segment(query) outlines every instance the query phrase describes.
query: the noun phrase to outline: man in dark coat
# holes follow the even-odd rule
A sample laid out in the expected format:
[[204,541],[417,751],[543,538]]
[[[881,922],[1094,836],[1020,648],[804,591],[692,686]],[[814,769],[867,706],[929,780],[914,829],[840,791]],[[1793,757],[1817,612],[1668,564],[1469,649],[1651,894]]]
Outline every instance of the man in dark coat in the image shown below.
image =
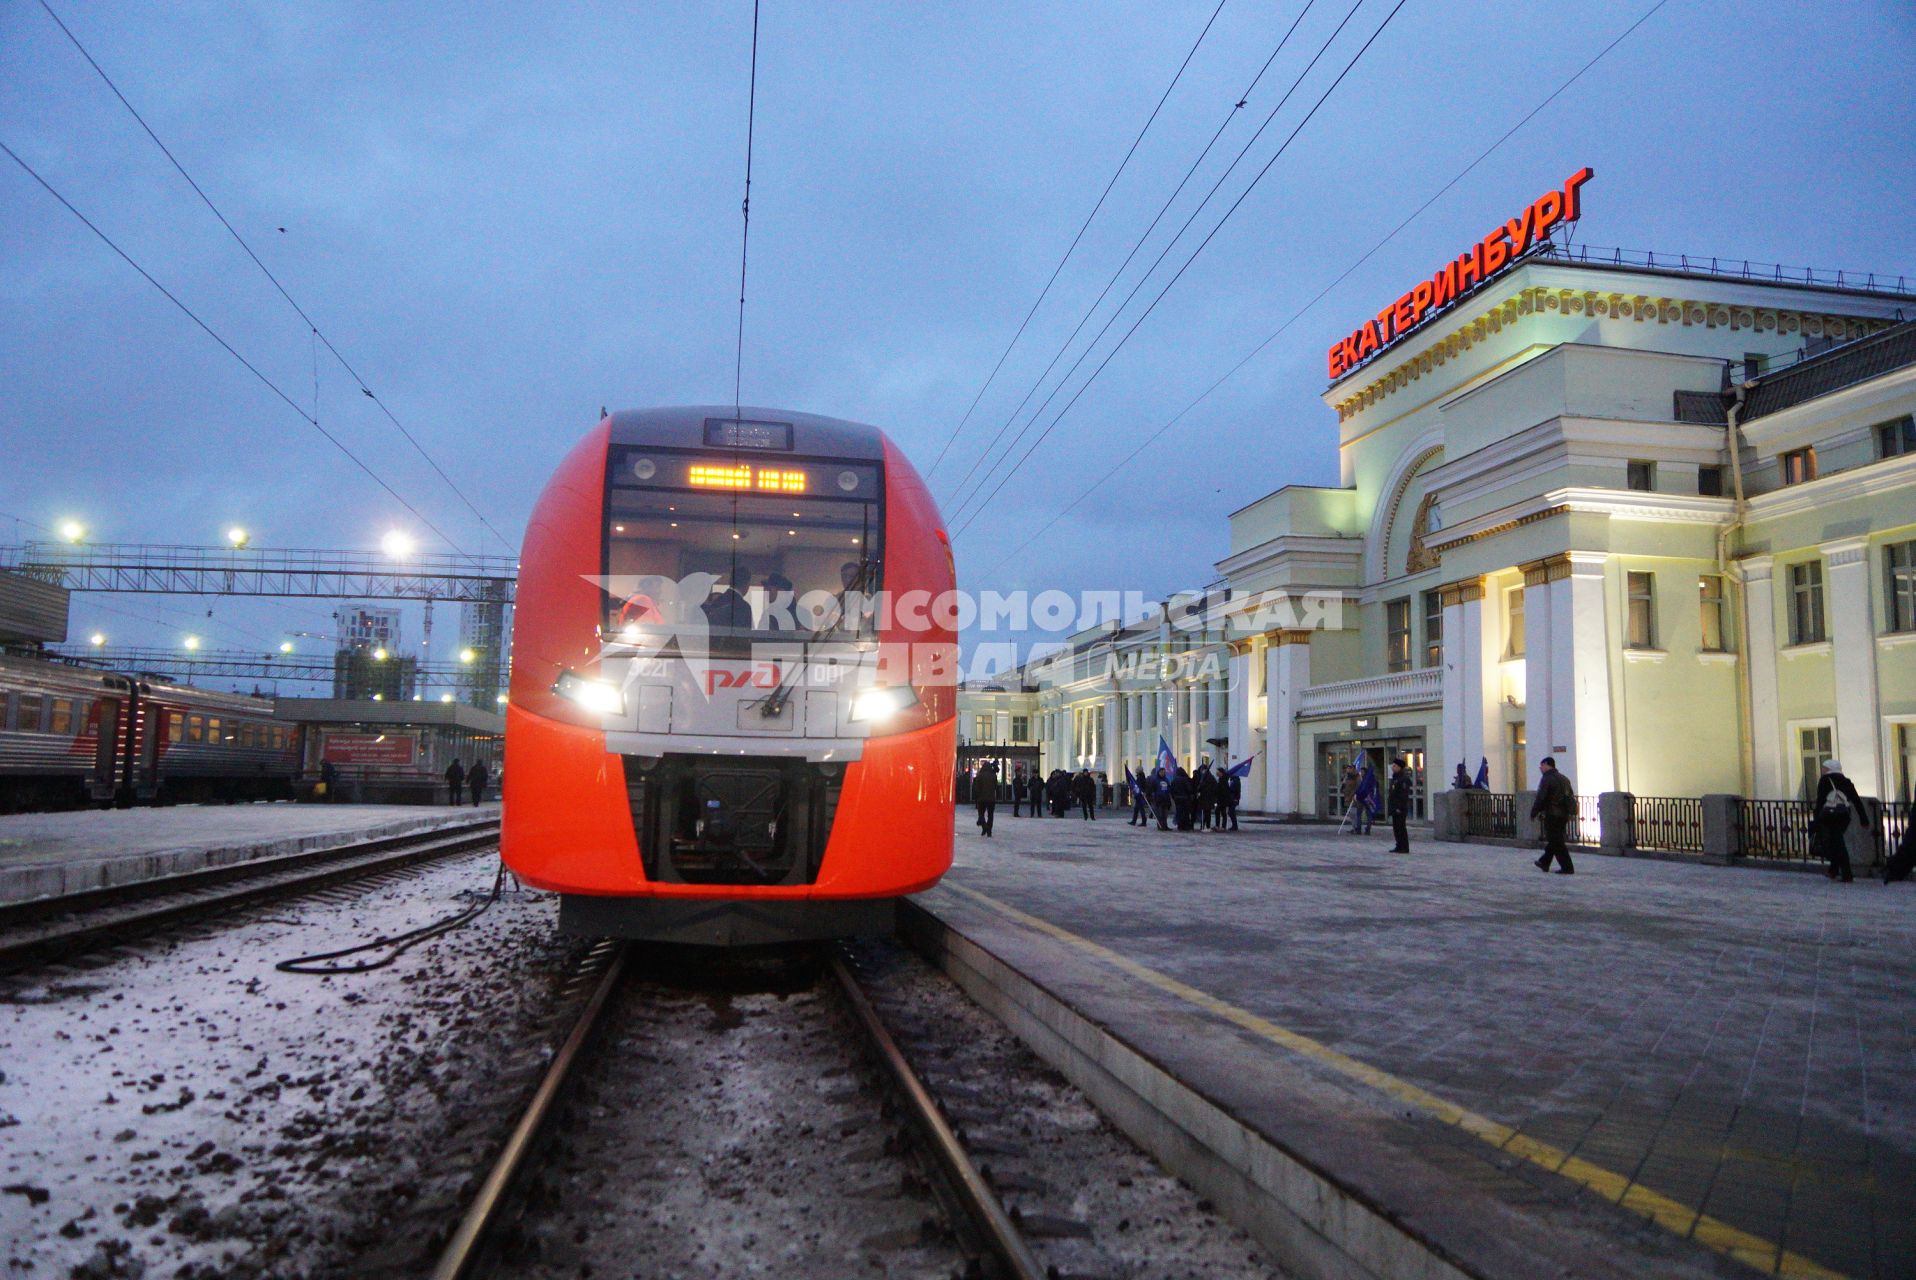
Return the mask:
[[1829,862],[1828,877],[1848,884],[1854,880],[1846,837],[1850,826],[1864,814],[1861,799],[1850,779],[1842,773],[1839,760],[1831,759],[1823,762],[1811,816],[1810,829],[1812,854]]
[[998,777],[996,765],[988,760],[979,769],[973,780],[972,796],[977,812],[977,824],[986,838],[992,836],[998,787]]
[[483,759],[475,763],[467,775],[468,788],[471,795],[471,802],[475,807],[483,801],[488,779],[488,771]]
[[1131,792],[1132,812],[1128,825],[1147,827],[1149,823],[1150,802],[1149,797],[1150,779],[1140,771],[1135,773],[1127,771],[1128,784]]
[[1011,796],[1013,800],[1013,818],[1020,816],[1021,807],[1026,795],[1026,776],[1021,766],[1014,768],[1014,774],[1010,784]]
[[1220,780],[1220,793],[1219,826],[1222,827],[1227,819],[1230,831],[1239,831],[1238,811],[1241,800],[1243,777],[1235,772],[1227,771]]
[[1047,797],[1050,803],[1053,818],[1063,818],[1071,798],[1071,775],[1061,769],[1054,770],[1047,784]]
[[1171,781],[1164,768],[1160,765],[1153,770],[1150,781],[1150,800],[1157,822],[1157,826],[1160,831],[1169,830],[1168,817],[1171,811]]
[[1195,787],[1190,774],[1180,765],[1174,769],[1170,782],[1170,797],[1175,813],[1175,826],[1178,831],[1190,831],[1193,827],[1193,808],[1195,796]]
[[1395,840],[1392,852],[1407,854],[1411,852],[1408,842],[1407,822],[1411,808],[1413,781],[1403,758],[1394,758],[1391,763],[1392,774],[1389,785],[1387,807]]
[[1534,864],[1547,873],[1554,858],[1560,874],[1574,874],[1574,867],[1567,848],[1566,834],[1568,825],[1576,811],[1576,799],[1572,781],[1557,768],[1553,757],[1547,755],[1539,762],[1540,780],[1533,802],[1531,817],[1541,821],[1545,839],[1544,851]]
[[449,804],[458,805],[463,802],[463,788],[466,778],[466,770],[456,757],[445,771],[444,776],[449,788]]
[[1217,797],[1217,783],[1208,763],[1201,763],[1193,779],[1196,796],[1199,824],[1207,831],[1213,827]]
[[1097,797],[1097,785],[1088,770],[1081,770],[1071,781],[1071,796],[1079,806],[1082,820],[1094,820]]

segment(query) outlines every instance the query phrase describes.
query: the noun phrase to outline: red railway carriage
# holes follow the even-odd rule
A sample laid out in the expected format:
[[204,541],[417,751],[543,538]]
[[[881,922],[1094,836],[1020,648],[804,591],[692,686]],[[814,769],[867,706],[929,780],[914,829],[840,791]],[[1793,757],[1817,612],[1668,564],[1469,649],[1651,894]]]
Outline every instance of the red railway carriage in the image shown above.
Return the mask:
[[688,407],[612,413],[561,462],[531,516],[521,557],[506,738],[503,858],[526,882],[561,893],[561,927],[576,933],[716,944],[757,943],[888,930],[897,897],[931,886],[951,865],[957,646],[950,610],[930,606],[956,588],[948,537],[927,487],[897,448],[874,426],[774,410]]

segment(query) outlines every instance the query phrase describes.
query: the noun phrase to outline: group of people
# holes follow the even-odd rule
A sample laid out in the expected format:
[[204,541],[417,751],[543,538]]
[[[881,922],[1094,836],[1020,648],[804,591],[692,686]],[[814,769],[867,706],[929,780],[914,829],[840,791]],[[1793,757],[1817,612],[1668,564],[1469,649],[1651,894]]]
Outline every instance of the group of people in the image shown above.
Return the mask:
[[467,770],[456,757],[446,770],[444,776],[449,788],[449,803],[455,805],[463,804],[462,791],[470,791],[470,803],[475,806],[482,803],[490,780],[489,772],[483,759],[476,762]]
[[1238,809],[1242,794],[1242,776],[1220,767],[1214,770],[1207,760],[1191,773],[1178,764],[1168,769],[1161,765],[1149,772],[1129,775],[1132,811],[1128,826],[1148,827],[1154,817],[1158,830],[1238,831]]

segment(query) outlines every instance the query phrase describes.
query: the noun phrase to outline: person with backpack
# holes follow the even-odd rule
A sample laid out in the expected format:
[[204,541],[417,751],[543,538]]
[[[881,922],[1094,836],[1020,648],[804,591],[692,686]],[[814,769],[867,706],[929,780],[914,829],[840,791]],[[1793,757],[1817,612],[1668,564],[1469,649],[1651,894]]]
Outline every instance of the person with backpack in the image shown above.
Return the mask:
[[1861,800],[1852,782],[1843,774],[1839,760],[1830,759],[1823,762],[1810,820],[1811,851],[1814,856],[1829,862],[1827,877],[1849,883],[1854,880],[1846,839],[1850,826],[1863,811]]

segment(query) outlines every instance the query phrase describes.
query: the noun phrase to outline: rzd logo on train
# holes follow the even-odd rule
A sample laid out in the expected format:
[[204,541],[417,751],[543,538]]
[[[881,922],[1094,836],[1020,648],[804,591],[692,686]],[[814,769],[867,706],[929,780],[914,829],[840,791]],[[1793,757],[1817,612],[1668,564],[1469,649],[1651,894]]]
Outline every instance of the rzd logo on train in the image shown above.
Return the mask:
[[760,662],[749,668],[737,671],[729,671],[713,668],[706,671],[706,691],[708,696],[723,688],[754,687],[768,689],[777,688],[781,681],[782,672],[779,664],[775,662]]

